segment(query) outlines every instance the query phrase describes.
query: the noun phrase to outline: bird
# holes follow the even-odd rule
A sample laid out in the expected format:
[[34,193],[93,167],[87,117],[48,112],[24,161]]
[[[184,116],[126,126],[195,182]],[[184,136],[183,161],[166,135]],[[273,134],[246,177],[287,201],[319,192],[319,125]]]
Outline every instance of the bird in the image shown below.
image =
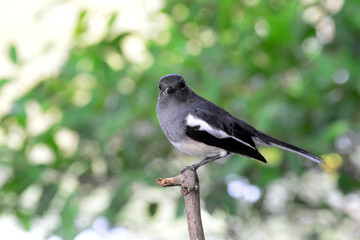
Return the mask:
[[322,158],[310,152],[291,144],[273,137],[258,130],[245,121],[233,116],[229,112],[200,96],[192,91],[182,76],[177,74],[168,74],[160,78],[158,86],[159,92],[156,108],[156,112],[160,127],[171,144],[184,153],[198,157],[202,160],[192,165],[185,167],[181,172],[189,168],[196,170],[201,166],[213,161],[235,154],[239,154],[248,158],[258,160],[264,163],[268,163],[258,150],[257,146],[271,146],[299,154],[304,157],[317,163],[324,163]]

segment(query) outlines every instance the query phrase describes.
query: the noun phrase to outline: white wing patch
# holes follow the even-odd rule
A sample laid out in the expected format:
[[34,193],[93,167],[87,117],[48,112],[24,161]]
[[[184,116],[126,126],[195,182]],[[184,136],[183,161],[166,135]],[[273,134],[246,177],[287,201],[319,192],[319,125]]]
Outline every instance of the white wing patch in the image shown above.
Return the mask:
[[188,114],[188,116],[186,118],[186,125],[190,127],[200,126],[199,130],[208,132],[210,134],[218,138],[232,138],[237,141],[255,150],[257,149],[255,148],[246,142],[243,141],[233,136],[229,135],[225,132],[222,130],[214,128],[208,124],[208,123],[201,119],[197,117],[190,114]]

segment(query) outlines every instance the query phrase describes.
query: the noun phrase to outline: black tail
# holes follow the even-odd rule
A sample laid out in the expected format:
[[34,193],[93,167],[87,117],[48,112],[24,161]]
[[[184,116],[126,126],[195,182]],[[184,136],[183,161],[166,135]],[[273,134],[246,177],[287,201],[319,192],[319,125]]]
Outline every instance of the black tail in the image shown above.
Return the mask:
[[296,146],[291,144],[275,138],[261,132],[258,134],[258,138],[265,143],[269,145],[273,146],[292,152],[296,153],[304,157],[317,163],[320,163],[325,164],[322,158],[314,154]]

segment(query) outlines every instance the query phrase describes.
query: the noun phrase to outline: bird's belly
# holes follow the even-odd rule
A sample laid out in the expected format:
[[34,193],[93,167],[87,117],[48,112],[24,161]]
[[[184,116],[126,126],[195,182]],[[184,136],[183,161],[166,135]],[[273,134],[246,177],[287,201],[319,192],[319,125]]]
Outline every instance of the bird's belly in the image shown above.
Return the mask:
[[216,147],[212,146],[190,139],[187,140],[182,142],[171,142],[174,146],[183,152],[188,154],[191,155],[203,158],[217,156],[221,157],[225,157],[228,153],[226,150]]

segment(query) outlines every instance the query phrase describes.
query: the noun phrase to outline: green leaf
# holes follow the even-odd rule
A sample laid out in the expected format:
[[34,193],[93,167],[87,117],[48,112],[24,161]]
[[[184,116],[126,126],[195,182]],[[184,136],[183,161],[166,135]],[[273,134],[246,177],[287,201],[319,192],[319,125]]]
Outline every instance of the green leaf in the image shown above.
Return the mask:
[[16,47],[12,45],[9,49],[9,52],[8,53],[10,58],[12,62],[16,64],[18,63],[18,59]]
[[118,14],[117,13],[113,13],[110,18],[108,23],[108,27],[111,27],[117,18]]
[[0,90],[1,88],[1,87],[10,81],[10,79],[5,79],[7,78],[3,79],[0,79]]
[[42,168],[33,166],[34,167],[29,167],[25,169],[15,169],[14,178],[6,184],[3,187],[3,191],[15,192],[15,193],[19,195],[29,186],[40,177],[42,170]]
[[338,183],[339,187],[344,194],[348,194],[355,191],[360,188],[360,181],[359,181],[349,174],[342,174],[339,176]]
[[78,213],[78,207],[76,203],[76,199],[74,195],[67,200],[67,201],[61,213],[61,220],[62,218],[61,227],[61,235],[62,235],[64,239],[72,239],[76,236],[78,231],[74,223],[74,221]]
[[158,209],[158,204],[156,203],[150,203],[148,207],[148,212],[151,217],[153,217],[156,213]]
[[30,230],[33,216],[31,214],[22,212],[22,211],[17,210],[16,213],[17,218],[19,219],[22,225],[25,229],[26,230]]
[[58,188],[57,184],[49,184],[44,186],[43,185],[43,190],[42,195],[38,203],[36,214],[41,215],[43,215],[48,208],[50,204],[57,192]]
[[338,137],[342,135],[349,130],[349,124],[347,121],[343,120],[338,120],[340,121],[337,121],[328,126],[328,127],[324,134],[323,139],[330,141],[331,141]]

